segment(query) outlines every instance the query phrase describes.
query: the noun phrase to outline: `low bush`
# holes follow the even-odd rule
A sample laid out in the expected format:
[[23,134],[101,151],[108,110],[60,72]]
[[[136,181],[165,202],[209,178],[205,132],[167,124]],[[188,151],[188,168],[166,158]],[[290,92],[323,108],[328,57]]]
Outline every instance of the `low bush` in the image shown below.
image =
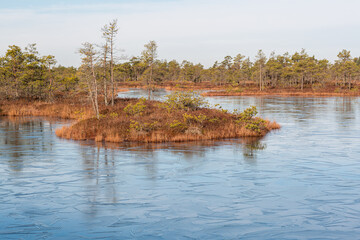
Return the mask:
[[177,120],[173,120],[169,125],[170,129],[172,129],[174,131],[179,132],[183,132],[188,129],[188,125],[185,123],[181,121]]
[[183,116],[184,122],[191,123],[198,123],[202,124],[206,119],[207,121],[207,116],[203,114],[199,114],[198,116],[186,113],[184,113]]
[[153,122],[149,123],[146,123],[148,122],[143,123],[133,120],[131,120],[130,125],[130,130],[134,130],[140,132],[144,131],[145,132],[149,132],[156,129],[158,126],[158,121]]
[[190,110],[196,110],[201,108],[205,108],[209,106],[208,102],[201,96],[197,93],[193,91],[182,92],[176,91],[166,96],[166,99],[162,105],[163,106],[170,111],[174,109],[181,109],[189,111]]
[[262,131],[266,130],[266,121],[260,118],[255,118],[258,112],[256,106],[252,106],[239,113],[237,109],[233,112],[237,119],[235,121],[238,125],[243,126],[247,129],[260,134]]
[[144,111],[146,108],[146,99],[144,98],[140,98],[138,102],[135,104],[129,103],[124,109],[125,113],[129,115],[141,115]]

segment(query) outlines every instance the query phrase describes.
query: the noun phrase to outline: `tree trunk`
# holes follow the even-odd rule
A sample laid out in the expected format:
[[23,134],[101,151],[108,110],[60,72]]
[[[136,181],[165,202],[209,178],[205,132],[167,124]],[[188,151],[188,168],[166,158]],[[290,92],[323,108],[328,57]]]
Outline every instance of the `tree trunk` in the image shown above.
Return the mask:
[[52,87],[53,83],[53,78],[51,76],[51,69],[50,64],[48,70],[50,79],[49,88],[48,100],[51,102],[53,101]]
[[148,100],[152,99],[151,98],[151,90],[152,92],[151,88],[152,80],[153,64],[151,62],[150,71],[150,77],[148,85]]
[[262,66],[260,62],[260,80],[259,78],[260,91],[262,91]]
[[304,76],[302,76],[301,79],[301,89],[303,92],[304,80]]
[[114,61],[113,56],[113,45],[114,45],[113,41],[113,37],[111,37],[110,44],[110,49],[111,47],[110,53],[111,57],[110,64],[110,70],[111,86],[112,84],[111,89],[112,94],[111,101],[111,105],[114,106],[115,91],[114,86],[114,64],[113,59]]
[[93,108],[94,112],[96,112],[96,106],[94,101],[93,92],[91,86],[91,82],[92,81],[88,80],[88,85],[89,95]]
[[106,66],[107,48],[107,45],[106,45],[104,50],[104,54],[103,69],[103,73],[104,77],[103,75],[104,87],[104,101],[106,107],[108,105],[107,94],[107,82],[106,75],[107,71]]
[[96,116],[97,119],[99,119],[99,114],[98,97],[98,92],[96,76],[93,63],[91,60],[91,67],[93,82],[92,81],[94,92],[94,94],[93,99]]

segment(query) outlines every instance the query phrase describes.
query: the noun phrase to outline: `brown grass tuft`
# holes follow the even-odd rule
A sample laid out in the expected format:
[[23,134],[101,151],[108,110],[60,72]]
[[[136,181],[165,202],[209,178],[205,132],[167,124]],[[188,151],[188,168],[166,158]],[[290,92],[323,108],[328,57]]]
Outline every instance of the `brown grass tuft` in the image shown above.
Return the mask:
[[281,127],[279,123],[278,125],[278,123],[274,121],[272,122],[268,120],[267,119],[266,124],[267,128],[271,130],[272,130],[280,129]]
[[38,116],[57,117],[65,119],[85,119],[91,117],[93,114],[91,107],[86,104],[66,102],[58,103],[51,103],[36,101],[31,102],[24,100],[19,100],[15,101],[0,101],[0,115],[11,116]]

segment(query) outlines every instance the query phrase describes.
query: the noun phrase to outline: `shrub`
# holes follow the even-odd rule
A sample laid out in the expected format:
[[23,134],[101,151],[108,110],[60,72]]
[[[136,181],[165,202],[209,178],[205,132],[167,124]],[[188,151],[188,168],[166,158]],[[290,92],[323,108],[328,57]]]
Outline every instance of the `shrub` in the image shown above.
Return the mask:
[[266,129],[265,125],[266,121],[260,118],[254,118],[258,112],[256,107],[255,106],[251,106],[240,113],[238,113],[238,109],[234,111],[235,116],[236,114],[237,120],[235,120],[235,123],[241,126],[245,126],[245,128],[258,133],[260,134],[262,130]]
[[[226,113],[230,112],[228,110],[221,108],[223,107],[219,105],[221,104],[216,104],[212,107],[217,108],[221,111],[221,112],[226,114]],[[235,111],[238,111],[236,108]]]
[[145,101],[146,103],[146,99],[144,98],[140,98],[140,100],[135,104],[131,104],[131,103],[127,105],[124,109],[125,113],[129,115],[138,115],[136,114],[142,115],[142,114],[146,108]]
[[183,115],[184,122],[190,123],[194,122],[192,123],[203,123],[206,119],[207,121],[207,116],[202,114],[199,114],[198,116],[185,113]]
[[149,132],[156,129],[158,126],[158,121],[157,121],[150,123],[142,123],[132,120],[131,119],[130,126],[130,130],[133,129],[136,131],[140,132],[142,131]]
[[209,122],[213,124],[218,122],[221,120],[219,118],[215,117],[216,118],[209,119]]
[[260,134],[263,129],[264,131],[265,127],[265,122],[266,124],[265,120],[259,118],[257,119],[256,119],[250,122],[245,125],[245,128],[251,130]]
[[132,120],[131,119],[130,125],[130,129],[133,129],[137,131],[141,131],[142,129],[140,123],[136,121]]
[[165,100],[164,105],[168,110],[177,109],[192,110],[196,110],[202,107],[208,107],[209,105],[207,101],[201,96],[197,93],[193,91],[183,92],[176,91],[166,96],[167,99]]
[[111,114],[110,112],[110,117],[115,118],[119,116],[118,113],[114,112],[112,112]]
[[182,122],[177,120],[173,120],[173,122],[169,124],[169,127],[174,130],[179,132],[183,132],[189,127],[184,123]]
[[251,106],[243,111],[243,112],[240,113],[239,114],[237,109],[234,110],[234,114],[237,115],[238,121],[245,122],[246,122],[252,119],[258,112],[256,106]]

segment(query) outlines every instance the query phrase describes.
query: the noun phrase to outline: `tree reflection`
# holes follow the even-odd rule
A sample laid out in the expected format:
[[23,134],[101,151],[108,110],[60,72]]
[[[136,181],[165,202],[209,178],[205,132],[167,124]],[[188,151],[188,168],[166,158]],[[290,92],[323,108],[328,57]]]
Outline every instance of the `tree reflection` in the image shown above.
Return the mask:
[[200,159],[205,158],[207,153],[211,151],[216,152],[221,146],[228,145],[241,146],[242,154],[246,160],[256,159],[258,152],[266,149],[266,145],[261,141],[263,137],[246,137],[246,138],[219,140],[210,140],[200,141],[184,142],[154,143],[139,143],[135,142],[119,143],[96,142],[90,141],[78,143],[82,145],[108,149],[127,151],[135,154],[134,158],[139,162],[139,159],[149,161],[145,165],[149,174],[149,178],[156,178],[157,151],[166,151],[178,156],[183,160],[196,163]]
[[[87,141],[79,142],[81,151],[82,163],[84,172],[83,177],[86,196],[88,200],[86,213],[94,217],[99,211],[99,203],[118,204],[121,199],[120,192],[126,193],[127,184],[126,181],[132,180],[143,176],[154,183],[169,176],[162,164],[166,165],[175,159],[181,160],[175,167],[169,166],[168,170],[173,171],[177,174],[187,174],[191,171],[198,171],[202,169],[202,164],[209,164],[208,156],[216,156],[223,151],[225,145],[241,151],[246,162],[253,164],[258,152],[265,149],[266,145],[262,143],[260,138],[253,138],[232,139],[216,141],[200,141],[177,143],[123,143],[119,144],[102,142]],[[122,179],[120,186],[119,179]]]
[[98,202],[113,204],[117,203],[119,198],[117,192],[116,179],[116,175],[117,169],[115,163],[115,158],[114,153],[106,148],[88,147],[83,147],[80,149],[82,160],[83,168],[85,173],[83,178],[84,182],[85,191],[88,202],[89,209],[87,210],[87,214],[94,216],[98,213]]
[[354,126],[355,124],[355,106],[358,106],[356,100],[352,97],[343,97],[341,98],[337,98],[335,102],[335,111],[337,112],[336,116],[337,120],[336,122],[338,123],[341,128],[350,128]]
[[4,159],[7,159],[9,167],[12,170],[18,172],[22,171],[24,167],[24,162],[36,156],[40,152],[50,152],[53,148],[53,143],[50,139],[52,132],[47,129],[52,129],[52,123],[48,122],[44,123],[44,121],[35,118],[17,117],[0,118],[0,143],[2,148],[5,148],[0,152],[0,156]]
[[[251,139],[237,139],[213,141],[196,141],[192,142],[151,144],[147,143],[127,143],[117,144],[89,141],[80,142],[68,140],[62,140],[70,143],[79,144],[79,153],[74,152],[70,154],[78,154],[80,167],[81,185],[83,196],[86,200],[85,213],[91,216],[95,216],[100,212],[101,204],[118,204],[121,199],[120,193],[126,194],[128,185],[133,185],[127,182],[139,178],[146,177],[154,183],[160,179],[169,178],[178,175],[187,174],[201,170],[204,164],[208,164],[212,161],[218,161],[217,156],[221,154],[228,154],[224,146],[230,146],[230,148],[242,149],[243,157],[255,159],[257,151],[265,148],[253,138]],[[11,170],[20,172],[27,166],[32,165],[40,160],[46,159],[53,154],[57,154],[60,150],[55,147],[54,124],[39,118],[2,118],[0,122],[0,157],[5,160]],[[44,169],[50,172],[51,169]],[[172,165],[172,161],[177,164]]]
[[256,160],[257,154],[257,152],[263,150],[267,148],[266,144],[262,143],[261,140],[263,138],[244,138],[242,141],[243,155],[245,160],[252,160],[250,161]]

